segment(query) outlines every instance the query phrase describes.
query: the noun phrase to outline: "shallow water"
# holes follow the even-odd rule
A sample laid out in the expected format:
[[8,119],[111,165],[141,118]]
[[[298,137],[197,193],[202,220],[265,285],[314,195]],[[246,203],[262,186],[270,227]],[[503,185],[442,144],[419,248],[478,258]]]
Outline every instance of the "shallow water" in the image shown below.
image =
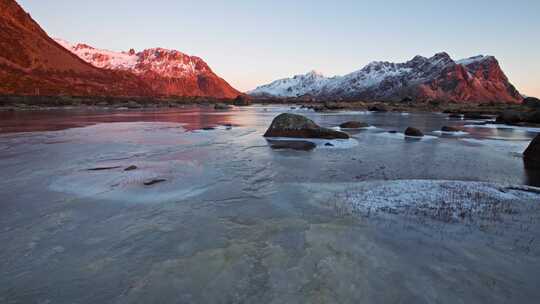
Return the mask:
[[[0,302],[103,303],[236,303],[240,302],[279,303],[436,302],[535,303],[539,296],[540,250],[535,239],[539,232],[536,196],[511,198],[512,211],[492,218],[476,216],[455,222],[441,222],[435,218],[389,212],[366,216],[341,207],[348,200],[340,198],[343,193],[363,192],[369,183],[400,180],[409,185],[408,180],[449,180],[489,182],[495,194],[507,192],[498,185],[540,185],[540,173],[524,169],[521,153],[536,134],[534,129],[476,126],[474,121],[451,120],[444,114],[415,114],[355,112],[317,113],[306,110],[272,106],[256,106],[224,111],[196,107],[147,111],[59,111],[0,113],[0,244]],[[362,120],[374,127],[363,130],[346,130],[354,137],[348,142],[333,141],[334,147],[327,147],[322,140],[312,152],[272,150],[262,135],[274,117],[286,111],[307,115],[321,125],[332,128],[347,120]],[[429,135],[420,140],[402,136],[406,126],[417,126]],[[437,133],[443,125],[458,126],[464,131],[458,135]],[[154,179],[166,180],[148,187],[143,184]],[[474,187],[456,190],[478,195]],[[136,171],[122,170],[136,164]],[[116,166],[111,170],[88,170]]]

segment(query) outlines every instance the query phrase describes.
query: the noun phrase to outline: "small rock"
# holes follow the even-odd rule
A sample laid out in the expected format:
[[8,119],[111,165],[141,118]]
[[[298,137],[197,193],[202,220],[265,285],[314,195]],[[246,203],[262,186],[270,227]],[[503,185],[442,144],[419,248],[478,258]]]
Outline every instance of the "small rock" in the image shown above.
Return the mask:
[[369,111],[376,112],[388,112],[388,107],[386,105],[382,104],[375,104],[377,105],[370,106],[368,109]]
[[364,128],[370,126],[366,123],[357,121],[347,121],[349,122],[342,123],[340,126],[340,128],[349,129],[353,129]]
[[331,143],[325,143],[325,146],[328,146],[332,147],[335,146]]
[[217,128],[213,127],[203,127],[202,130],[211,131],[209,130],[214,130]]
[[120,166],[113,166],[109,167],[99,167],[87,169],[89,171],[100,171],[116,169],[121,168]]
[[163,179],[153,179],[151,180],[146,181],[145,180],[144,185],[149,186],[159,183],[165,182],[167,180]]
[[138,167],[134,165],[132,165],[124,169],[124,171],[130,171],[138,169]]
[[448,117],[451,118],[459,118],[459,119],[463,118],[463,115],[458,113],[451,113],[453,114],[449,114]]
[[411,127],[408,127],[405,131],[405,135],[408,136],[419,137],[423,137],[424,135],[419,129]]
[[388,132],[388,133],[393,134],[399,133],[395,130],[391,130],[389,131]]

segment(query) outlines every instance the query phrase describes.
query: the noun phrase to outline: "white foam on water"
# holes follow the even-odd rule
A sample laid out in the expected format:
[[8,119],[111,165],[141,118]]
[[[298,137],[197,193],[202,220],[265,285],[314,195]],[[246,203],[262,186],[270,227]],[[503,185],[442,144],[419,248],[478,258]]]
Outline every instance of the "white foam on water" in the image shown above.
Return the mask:
[[434,133],[438,135],[443,135],[460,136],[464,136],[469,134],[468,132],[460,131],[455,132],[451,132],[445,131],[438,130],[431,132]]

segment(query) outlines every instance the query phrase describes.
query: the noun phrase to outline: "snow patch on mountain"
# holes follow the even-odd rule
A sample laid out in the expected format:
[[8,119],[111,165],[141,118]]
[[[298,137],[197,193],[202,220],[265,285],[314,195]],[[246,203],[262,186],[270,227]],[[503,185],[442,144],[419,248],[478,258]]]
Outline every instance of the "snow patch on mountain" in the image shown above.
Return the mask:
[[135,69],[140,58],[133,52],[132,53],[126,52],[116,52],[102,49],[98,49],[82,43],[74,44],[62,39],[56,38],[54,40],[62,46],[76,55],[85,61],[99,68],[111,69],[130,70]]
[[156,73],[165,77],[179,77],[189,75],[196,75],[211,72],[210,68],[204,62],[201,58],[194,56],[190,56],[178,51],[161,48],[157,48],[147,49],[140,52],[135,52],[134,50],[118,52],[109,50],[95,48],[83,43],[74,44],[62,39],[55,38],[55,41],[85,61],[96,67],[105,69],[130,71],[136,74],[144,74],[150,72]]

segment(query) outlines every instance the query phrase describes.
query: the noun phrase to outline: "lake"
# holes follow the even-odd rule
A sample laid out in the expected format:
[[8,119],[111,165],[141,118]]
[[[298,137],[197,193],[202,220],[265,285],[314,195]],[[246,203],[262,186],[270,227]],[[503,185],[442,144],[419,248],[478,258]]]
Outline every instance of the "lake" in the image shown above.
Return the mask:
[[[380,113],[357,111],[318,113],[295,106],[265,106],[261,105],[218,111],[206,106],[153,110],[56,110],[0,113],[0,303],[357,303],[361,302],[446,303],[536,303],[540,297],[539,199],[540,172],[525,168],[521,154],[540,129],[507,126],[452,118],[442,113]],[[347,120],[365,121],[372,127],[346,131],[353,137],[349,140],[318,140],[314,151],[273,150],[262,136],[274,117],[283,112],[303,114],[322,126],[334,128]],[[409,126],[420,128],[427,135],[421,139],[405,137],[402,132]],[[443,125],[459,127],[460,133],[438,132]]]

